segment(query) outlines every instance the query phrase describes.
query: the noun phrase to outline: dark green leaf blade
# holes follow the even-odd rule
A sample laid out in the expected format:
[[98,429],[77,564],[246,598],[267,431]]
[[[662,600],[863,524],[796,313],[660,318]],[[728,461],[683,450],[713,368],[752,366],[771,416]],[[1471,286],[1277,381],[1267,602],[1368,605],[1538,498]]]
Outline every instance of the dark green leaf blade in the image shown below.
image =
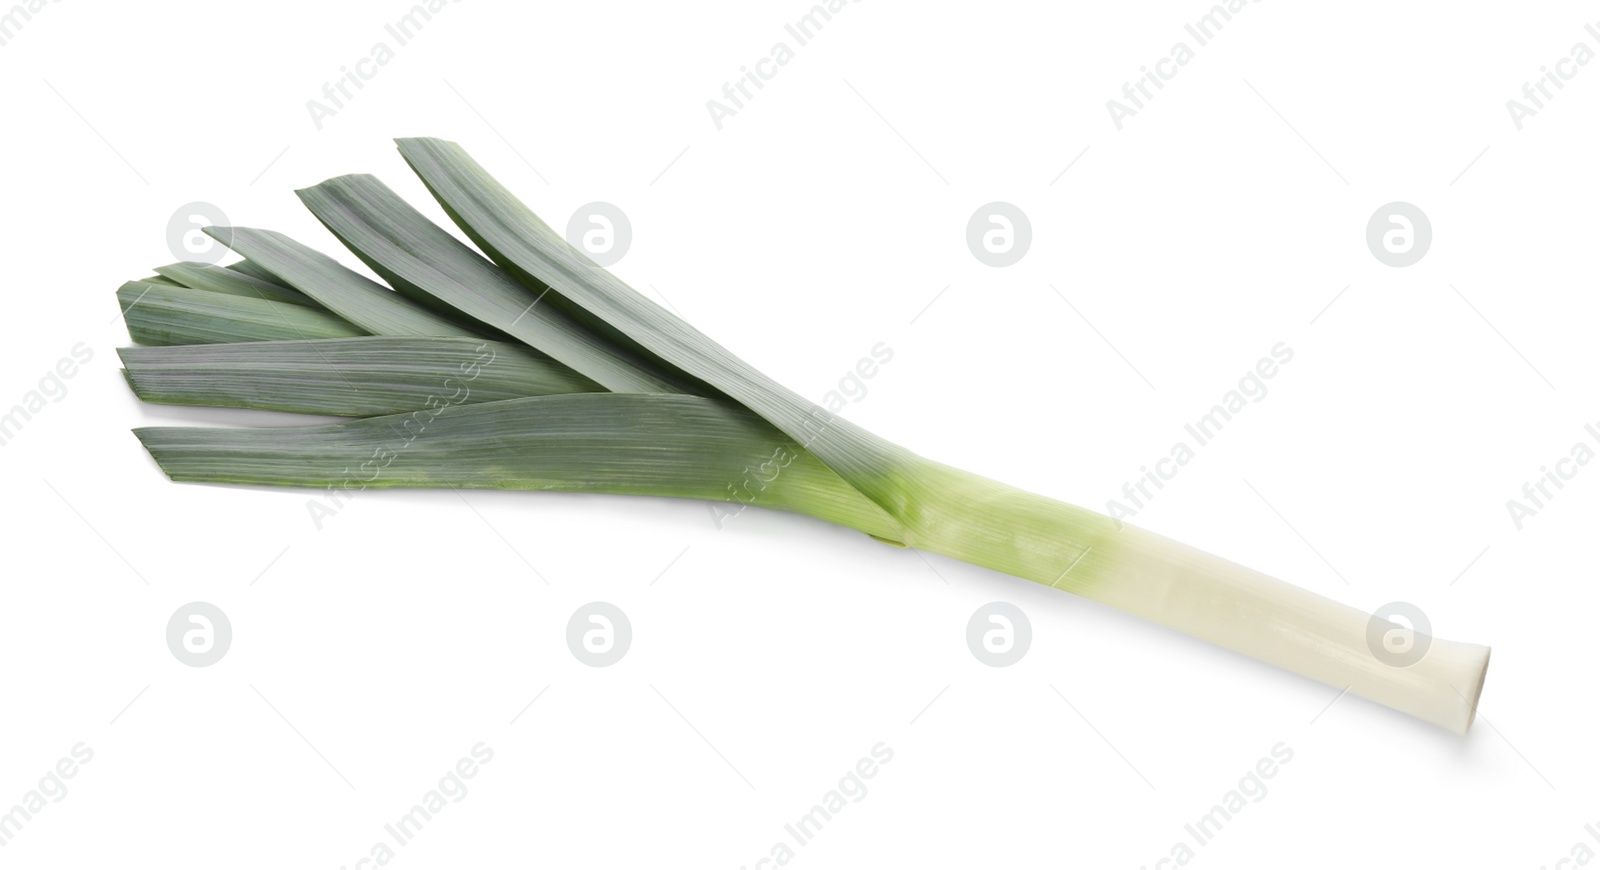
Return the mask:
[[457,144],[436,139],[398,139],[401,154],[460,227],[490,257],[537,292],[546,293],[554,305],[584,311],[610,325],[667,364],[700,379],[761,416],[804,445],[847,480],[893,514],[905,503],[900,475],[922,473],[926,461],[807,400],[768,377],[693,327],[585,258],[490,175]]
[[177,481],[328,488],[345,493],[392,487],[500,489],[645,495],[753,503],[762,507],[802,513],[894,541],[897,525],[830,470],[757,417],[719,401],[683,395],[584,393],[445,407],[315,427],[258,429],[163,427],[136,429],[135,433],[169,477]]
[[283,286],[283,281],[270,271],[247,259],[243,259],[223,267],[228,269],[256,279]]
[[353,325],[329,313],[301,306],[187,288],[131,280],[121,287],[117,294],[130,335],[139,344],[155,346],[302,339],[355,337],[366,334]]
[[337,178],[298,192],[303,202],[348,248],[398,290],[487,324],[552,356],[615,392],[682,392],[685,379],[674,369],[653,366],[628,343],[619,345],[558,308],[543,303],[538,295],[411,207],[374,177],[357,175]]
[[299,305],[316,306],[315,302],[302,293],[225,268],[202,263],[180,262],[156,268],[157,274],[186,287]]
[[142,400],[156,403],[244,408],[340,416],[369,416],[400,413],[443,404],[479,403],[515,398],[601,390],[598,385],[518,345],[466,338],[369,336],[357,338],[118,349],[131,387]]
[[203,230],[237,252],[273,272],[293,288],[307,295],[332,312],[372,334],[486,337],[424,308],[324,255],[280,233],[244,228],[210,226]]

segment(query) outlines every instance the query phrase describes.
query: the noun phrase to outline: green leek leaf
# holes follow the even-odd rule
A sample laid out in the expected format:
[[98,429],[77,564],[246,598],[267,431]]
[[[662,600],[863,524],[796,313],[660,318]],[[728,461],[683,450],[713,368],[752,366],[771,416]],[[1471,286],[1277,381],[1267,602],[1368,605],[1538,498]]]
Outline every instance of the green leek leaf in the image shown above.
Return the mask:
[[180,481],[310,487],[345,493],[392,487],[505,489],[665,496],[740,503],[759,495],[762,507],[807,514],[879,536],[893,536],[896,525],[830,470],[757,417],[717,401],[687,395],[582,393],[455,405],[446,397],[441,407],[316,427],[264,429],[161,427],[135,429],[135,433],[170,478]]
[[328,313],[303,306],[147,282],[129,281],[119,289],[117,294],[131,338],[142,345],[177,345],[295,339],[344,338],[366,334],[350,323]]
[[201,263],[182,262],[159,267],[155,271],[161,276],[186,287],[300,305],[316,306],[316,303],[302,293],[225,268]]
[[155,403],[245,408],[337,416],[374,416],[422,409],[448,395],[453,404],[492,402],[511,398],[600,391],[600,386],[519,345],[465,338],[371,336],[356,338],[118,349],[131,386],[140,399]]
[[206,233],[282,278],[288,285],[310,297],[332,312],[372,334],[480,337],[484,336],[426,309],[344,266],[331,258],[276,232],[250,229],[211,226],[203,229]]
[[522,284],[411,207],[374,177],[347,175],[298,192],[303,202],[349,249],[403,293],[461,313],[529,344],[616,392],[682,392],[676,372],[657,372],[628,347],[619,347],[578,320],[543,301]]

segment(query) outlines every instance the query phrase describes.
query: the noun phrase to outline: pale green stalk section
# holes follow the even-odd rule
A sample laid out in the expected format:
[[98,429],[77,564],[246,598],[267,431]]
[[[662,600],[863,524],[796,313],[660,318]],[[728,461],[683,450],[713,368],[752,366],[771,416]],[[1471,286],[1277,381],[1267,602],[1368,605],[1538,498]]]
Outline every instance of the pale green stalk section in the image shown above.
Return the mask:
[[154,403],[244,408],[340,416],[376,416],[426,408],[432,403],[468,404],[532,396],[601,391],[595,383],[521,346],[485,340],[445,337],[398,337],[372,336],[359,338],[118,349],[130,384],[140,399]]
[[1187,545],[1129,525],[1120,527],[1108,516],[1010,487],[948,466],[926,463],[899,482],[908,496],[900,516],[910,521],[906,544],[1072,592],[1375,701],[1463,734],[1472,722],[1489,655],[1488,647],[1433,638],[1427,657],[1408,667],[1396,667],[1374,656],[1369,614]]

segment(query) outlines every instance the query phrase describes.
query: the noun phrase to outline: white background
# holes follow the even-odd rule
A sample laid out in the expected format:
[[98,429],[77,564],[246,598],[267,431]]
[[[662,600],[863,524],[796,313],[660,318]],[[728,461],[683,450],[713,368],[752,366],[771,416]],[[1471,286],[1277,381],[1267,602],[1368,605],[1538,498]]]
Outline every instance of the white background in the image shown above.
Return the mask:
[[[0,852],[6,867],[81,866],[152,858],[168,866],[351,866],[480,740],[495,756],[390,866],[753,866],[876,743],[894,756],[790,866],[1154,866],[1187,840],[1195,867],[1553,866],[1600,843],[1594,740],[1597,464],[1517,530],[1505,505],[1597,423],[1595,315],[1600,63],[1591,63],[1518,131],[1504,105],[1600,22],[1595,4],[1250,4],[1119,132],[1104,104],[1181,39],[1206,4],[850,3],[719,132],[705,106],[807,11],[801,3],[449,4],[319,131],[305,104],[382,40],[407,3],[138,4],[66,0],[43,7],[0,51],[6,331],[0,409],[19,401],[80,341],[95,355],[1,451],[6,565],[0,584],[0,810],[19,800],[79,741],[95,756]],[[1294,361],[1135,521],[1361,608],[1415,602],[1441,636],[1495,646],[1479,721],[1466,739],[1065,594],[800,518],[752,510],[719,532],[703,503],[505,493],[397,492],[365,495],[316,529],[303,491],[173,485],[127,430],[157,423],[292,425],[301,418],[141,406],[122,383],[114,348],[129,343],[112,292],[171,259],[164,227],[181,204],[215,202],[235,224],[282,230],[356,265],[290,193],[338,173],[372,172],[443,222],[388,140],[418,134],[456,139],[554,225],[595,199],[629,214],[635,242],[615,271],[781,381],[819,400],[878,341],[895,354],[844,415],[927,456],[1100,509],[1279,341]],[[565,648],[567,617],[595,599],[617,603],[633,621],[633,649],[613,668],[584,667]],[[164,646],[167,617],[195,599],[216,603],[232,618],[233,648],[211,668],[185,667]],[[1024,608],[1035,640],[1019,665],[990,669],[967,651],[967,617],[995,599]],[[968,216],[997,199],[1028,213],[1034,245],[1017,266],[988,268],[965,247]],[[1379,264],[1363,239],[1374,210],[1402,199],[1431,217],[1433,247],[1408,269]],[[1202,848],[1184,832],[1278,744],[1293,752],[1266,789]]]

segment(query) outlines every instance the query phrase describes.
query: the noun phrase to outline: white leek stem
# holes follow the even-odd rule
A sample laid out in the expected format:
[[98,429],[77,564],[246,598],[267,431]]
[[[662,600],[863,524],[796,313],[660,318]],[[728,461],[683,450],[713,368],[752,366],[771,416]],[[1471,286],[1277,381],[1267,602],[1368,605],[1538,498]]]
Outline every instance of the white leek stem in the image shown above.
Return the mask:
[[[895,482],[909,493],[902,511],[914,521],[905,543],[1075,593],[1316,680],[1464,735],[1472,722],[1491,652],[1487,646],[1440,640],[1373,617],[1361,611],[1154,533],[1118,524],[1105,515],[1035,495],[946,466],[918,461],[900,469]],[[1407,641],[1410,656],[1385,645],[1385,638]]]
[[[1443,640],[1414,633],[1406,639],[1410,651],[1424,651],[1419,660],[1402,666],[1408,655],[1382,656],[1384,640],[1374,637],[1370,614],[1158,535],[1129,527],[1120,532],[1130,540],[1117,569],[1117,581],[1090,595],[1096,600],[1371,700],[1463,735],[1472,723],[1490,655],[1488,646]],[[1385,622],[1383,635],[1408,630]]]

